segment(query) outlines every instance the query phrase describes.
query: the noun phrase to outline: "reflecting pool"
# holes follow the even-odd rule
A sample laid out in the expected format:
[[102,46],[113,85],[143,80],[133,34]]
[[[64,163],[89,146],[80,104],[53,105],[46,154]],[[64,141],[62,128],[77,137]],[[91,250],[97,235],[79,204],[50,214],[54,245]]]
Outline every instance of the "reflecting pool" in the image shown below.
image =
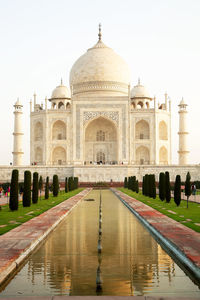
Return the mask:
[[[136,295],[200,297],[200,289],[190,279],[156,242],[150,234],[136,218],[120,201],[110,190],[102,190],[102,219],[101,228],[103,233],[99,236],[99,219],[100,191],[96,190],[90,192],[86,197],[89,201],[82,201],[65,219],[46,240],[44,244],[34,253],[31,255],[26,263],[0,294],[0,297],[7,296],[26,296],[36,295],[40,296],[51,295],[124,295],[122,296]],[[99,238],[102,246],[102,252],[98,254],[97,247]],[[96,282],[100,277],[101,287],[97,288]]]

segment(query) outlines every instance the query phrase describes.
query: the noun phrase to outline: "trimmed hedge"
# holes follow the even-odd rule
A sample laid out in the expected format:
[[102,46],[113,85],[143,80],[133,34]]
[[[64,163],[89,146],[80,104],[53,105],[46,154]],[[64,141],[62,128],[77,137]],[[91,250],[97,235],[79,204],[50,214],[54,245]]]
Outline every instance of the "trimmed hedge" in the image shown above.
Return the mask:
[[33,175],[33,180],[32,195],[32,203],[36,204],[38,201],[38,196],[39,186],[38,177],[39,177],[37,172],[34,172]]
[[18,210],[18,201],[19,187],[18,185],[19,171],[15,169],[12,171],[11,184],[10,191],[9,206],[10,210],[15,211],[13,210]]
[[177,175],[176,178],[174,188],[174,202],[175,202],[177,206],[179,206],[181,202],[181,179],[180,175]]
[[46,179],[45,190],[45,199],[49,199],[49,178],[47,175]]
[[164,201],[166,197],[165,182],[165,175],[162,171],[159,175],[159,197],[161,201]]
[[127,176],[126,178],[125,176],[124,183],[124,188],[127,188],[128,186]]
[[185,194],[187,197],[187,209],[188,207],[188,201],[191,194],[191,181],[190,183],[191,177],[189,171],[186,176],[185,187]]
[[59,190],[59,186],[58,175],[53,175],[53,196],[56,197],[58,196]]
[[74,177],[74,189],[78,189],[78,177]]
[[29,171],[25,171],[24,174],[24,186],[23,201],[22,200],[23,207],[30,207],[31,205],[31,172]]
[[69,192],[68,183],[68,178],[66,176],[65,181],[65,193],[68,193]]
[[166,202],[169,203],[171,199],[171,190],[170,181],[169,172],[167,172],[169,171],[165,172],[165,186],[166,198]]

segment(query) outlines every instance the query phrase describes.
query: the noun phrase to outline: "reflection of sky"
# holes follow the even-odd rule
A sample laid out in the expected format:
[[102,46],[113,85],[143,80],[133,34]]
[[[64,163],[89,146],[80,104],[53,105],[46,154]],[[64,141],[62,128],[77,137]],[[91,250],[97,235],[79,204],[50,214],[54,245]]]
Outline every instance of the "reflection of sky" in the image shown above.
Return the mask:
[[[102,295],[146,295],[187,296],[199,296],[199,290],[182,271],[162,249],[131,213],[109,190],[101,192],[103,196],[102,205],[102,250],[101,273],[103,281],[102,289]],[[27,263],[11,282],[0,296],[31,295],[52,295],[56,294],[87,295],[96,295],[96,282],[97,268],[99,264],[98,259],[97,249],[99,218],[99,191],[92,191],[88,198],[94,198],[96,201],[83,201],[57,228],[49,237],[46,242],[37,252],[32,255]]]

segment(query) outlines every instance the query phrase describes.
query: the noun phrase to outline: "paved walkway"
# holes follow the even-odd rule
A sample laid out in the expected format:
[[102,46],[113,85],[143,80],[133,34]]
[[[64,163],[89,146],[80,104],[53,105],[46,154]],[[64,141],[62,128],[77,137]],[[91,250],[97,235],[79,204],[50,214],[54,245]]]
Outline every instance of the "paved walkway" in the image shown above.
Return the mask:
[[[115,194],[125,202],[127,206],[131,208],[144,224],[162,241],[162,236],[167,241],[166,245],[171,248],[171,252],[176,255],[179,260],[181,255],[182,262],[187,268],[191,268],[195,272],[195,276],[197,276],[200,283],[200,234],[168,217],[139,201],[127,195],[116,189],[112,189]],[[160,234],[161,238],[159,238]],[[177,252],[177,254],[173,252]]]
[[88,194],[91,189],[85,189],[85,190],[65,201],[34,218],[6,233],[0,237],[0,284],[4,282],[5,280],[18,266],[33,250],[61,221],[78,203],[84,197]]

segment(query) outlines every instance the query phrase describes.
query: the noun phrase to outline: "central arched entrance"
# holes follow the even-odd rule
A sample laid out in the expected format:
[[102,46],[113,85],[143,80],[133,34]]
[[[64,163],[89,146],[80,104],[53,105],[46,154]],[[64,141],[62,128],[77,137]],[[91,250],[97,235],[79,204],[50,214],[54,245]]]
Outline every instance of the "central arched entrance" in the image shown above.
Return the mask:
[[118,153],[117,132],[117,128],[113,122],[103,117],[100,117],[91,121],[87,126],[85,130],[84,158],[85,164],[118,164]]

